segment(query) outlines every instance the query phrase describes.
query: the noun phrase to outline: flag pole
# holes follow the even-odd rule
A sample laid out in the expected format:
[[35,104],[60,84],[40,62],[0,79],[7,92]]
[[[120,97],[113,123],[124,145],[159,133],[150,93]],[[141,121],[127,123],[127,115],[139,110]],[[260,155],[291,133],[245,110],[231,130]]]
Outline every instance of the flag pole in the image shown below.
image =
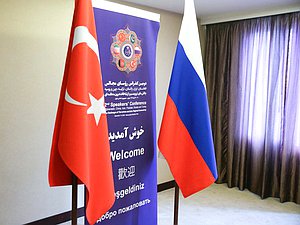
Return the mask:
[[174,204],[174,225],[178,225],[178,221],[179,205],[179,187],[175,181],[175,189]]
[[84,186],[84,210],[85,208],[84,213],[85,211],[84,216],[85,219],[84,220],[84,225],[89,225],[88,221],[87,220],[86,214],[87,200],[87,189],[85,185]]
[[72,225],[77,225],[77,199],[78,187],[77,183],[78,183],[77,181],[78,179],[75,174],[72,173]]

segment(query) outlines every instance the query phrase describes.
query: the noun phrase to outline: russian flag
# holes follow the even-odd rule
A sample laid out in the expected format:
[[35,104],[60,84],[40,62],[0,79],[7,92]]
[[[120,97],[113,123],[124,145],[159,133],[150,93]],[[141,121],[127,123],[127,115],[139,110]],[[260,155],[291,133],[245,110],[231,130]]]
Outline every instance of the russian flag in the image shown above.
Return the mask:
[[205,188],[214,183],[217,178],[217,173],[214,149],[207,98],[204,74],[195,9],[193,0],[186,0],[183,18],[170,83],[161,127],[158,142],[159,149],[166,159],[169,165],[171,171],[184,197],[187,197]]

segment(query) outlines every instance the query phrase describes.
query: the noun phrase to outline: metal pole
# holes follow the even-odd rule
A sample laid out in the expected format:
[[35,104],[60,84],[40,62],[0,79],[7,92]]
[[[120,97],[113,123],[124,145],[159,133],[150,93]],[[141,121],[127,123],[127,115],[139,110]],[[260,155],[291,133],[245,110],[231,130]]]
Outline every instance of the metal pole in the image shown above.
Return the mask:
[[89,225],[89,224],[87,220],[86,214],[86,210],[87,202],[88,194],[86,186],[84,186],[84,219],[85,217],[84,225]]
[[178,225],[178,221],[179,205],[179,188],[176,182],[175,183],[175,189],[174,204],[174,225]]
[[77,175],[72,174],[72,225],[77,225],[77,197],[78,189],[77,180],[78,180],[76,176]]

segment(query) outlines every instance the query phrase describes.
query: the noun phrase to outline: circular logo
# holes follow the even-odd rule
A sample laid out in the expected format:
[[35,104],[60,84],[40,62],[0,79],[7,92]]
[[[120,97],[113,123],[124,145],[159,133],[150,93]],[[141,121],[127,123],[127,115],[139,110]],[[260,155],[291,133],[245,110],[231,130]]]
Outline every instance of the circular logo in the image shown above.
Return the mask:
[[142,50],[141,45],[141,40],[138,39],[137,34],[133,31],[131,31],[128,27],[124,30],[125,29],[119,29],[115,36],[113,36],[113,41],[111,45],[111,53],[113,57],[113,62],[116,66],[119,71],[125,72],[128,74],[131,72],[135,71],[137,68],[141,63]]
[[123,55],[126,59],[130,59],[131,58],[133,54],[133,50],[131,45],[130,44],[127,44],[123,45],[122,49],[122,53]]

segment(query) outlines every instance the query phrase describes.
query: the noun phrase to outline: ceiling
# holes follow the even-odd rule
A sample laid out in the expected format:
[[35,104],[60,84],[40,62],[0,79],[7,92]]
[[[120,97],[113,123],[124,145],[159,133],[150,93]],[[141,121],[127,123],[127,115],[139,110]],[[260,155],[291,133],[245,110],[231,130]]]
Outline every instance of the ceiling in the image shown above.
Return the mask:
[[[217,18],[221,15],[225,16],[247,14],[258,14],[264,12],[267,14],[271,11],[275,12],[274,14],[285,12],[300,11],[300,0],[194,0],[197,13],[197,17],[201,19],[207,20],[211,18]],[[169,11],[179,13],[183,13],[184,0],[124,0],[124,1],[141,5]]]

